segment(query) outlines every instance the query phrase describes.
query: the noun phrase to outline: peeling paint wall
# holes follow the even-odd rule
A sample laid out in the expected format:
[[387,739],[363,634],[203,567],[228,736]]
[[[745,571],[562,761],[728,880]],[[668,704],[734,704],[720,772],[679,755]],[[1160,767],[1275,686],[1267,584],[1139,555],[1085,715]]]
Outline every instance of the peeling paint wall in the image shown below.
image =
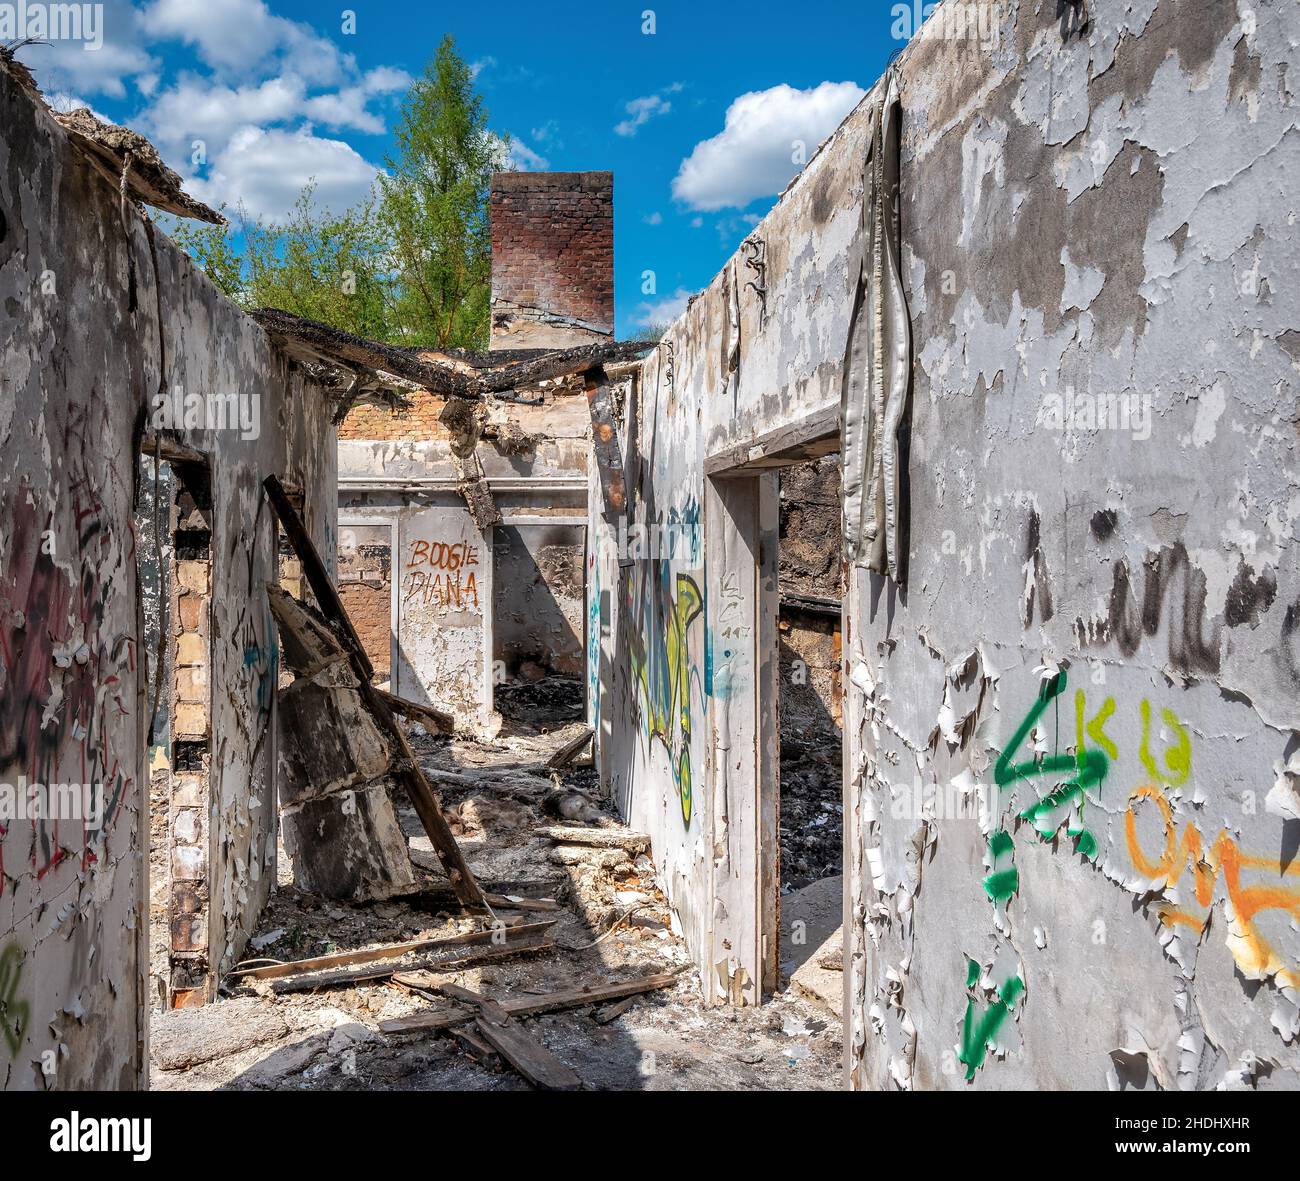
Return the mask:
[[1296,852],[1300,680],[1295,371],[1298,131],[1294,73],[1300,8],[1289,0],[1246,5],[1095,0],[1086,32],[1063,28],[1054,4],[1008,4],[994,50],[924,36],[903,55],[902,254],[915,351],[911,443],[910,575],[905,591],[860,574],[851,587],[849,663],[849,1068],[856,1087],[1147,1087],[1296,1086],[1300,1064],[1300,883]]
[[[669,331],[634,383],[620,424],[628,498],[627,512],[591,522],[596,582],[589,581],[589,634],[599,624],[599,652],[610,651],[589,713],[597,727],[600,777],[631,824],[651,834],[656,865],[711,1000],[754,1004],[774,982],[776,941],[775,706],[778,646],[776,631],[777,474],[764,468],[792,449],[836,430],[851,278],[850,257],[857,235],[868,118],[859,107],[811,161],[787,194]],[[756,729],[755,698],[761,691],[770,708],[768,723]],[[758,781],[768,784],[767,799],[759,799]]]
[[[1295,388],[1298,331],[1295,185],[1300,153],[1294,73],[1300,6],[1285,0],[1250,5],[1092,0],[1083,32],[1049,0],[1003,3],[995,46],[923,33],[901,56],[903,276],[914,346],[905,531],[911,558],[906,587],[860,572],[850,579],[845,615],[846,1065],[854,1087],[1035,1087],[1294,1085],[1300,1064],[1298,829],[1300,614]],[[860,208],[869,98],[841,127],[646,363],[625,419],[630,522],[690,522],[721,485],[754,472],[821,427],[838,403]],[[735,830],[741,793],[718,773],[725,755],[715,635],[728,574],[744,574],[722,543],[599,570],[618,579],[616,609],[593,612],[618,633],[599,707],[601,770],[631,821],[651,832],[664,883],[706,982],[763,902],[719,882],[719,839]],[[691,767],[691,821],[682,818],[682,767]],[[734,667],[729,688],[762,671]]]
[[217,512],[213,523],[210,723],[214,741],[209,797],[201,803],[209,960],[226,968],[240,951],[274,878],[275,792],[270,773],[276,648],[262,586],[275,577],[275,528],[259,482],[272,471],[306,493],[308,524],[324,553],[332,552],[334,453],[329,400],[274,353],[261,331],[223,299],[159,231],[150,235],[142,218],[69,145],[66,133],[0,70],[0,295],[7,329],[0,343],[0,489],[0,780],[91,781],[106,793],[103,824],[17,820],[0,824],[0,1011],[0,1087],[135,1087],[144,1078],[147,950],[145,757],[146,695],[142,613],[133,522],[137,455],[151,401],[160,390],[257,397],[259,429],[255,440],[233,430],[177,430],[172,438],[211,457]]

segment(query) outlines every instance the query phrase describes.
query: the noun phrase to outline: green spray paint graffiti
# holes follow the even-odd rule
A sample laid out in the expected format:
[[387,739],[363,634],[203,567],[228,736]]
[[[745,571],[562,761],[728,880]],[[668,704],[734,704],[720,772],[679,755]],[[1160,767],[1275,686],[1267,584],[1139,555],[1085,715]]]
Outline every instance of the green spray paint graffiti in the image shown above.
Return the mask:
[[30,1016],[29,1004],[17,998],[17,991],[21,979],[23,952],[16,942],[8,945],[0,955],[0,1027],[11,1055],[17,1054],[25,1036]]
[[[1074,753],[1040,755],[1017,762],[1013,761],[1051,703],[1062,695],[1068,682],[1065,669],[1043,681],[1036,699],[995,764],[994,776],[1000,800],[1002,791],[1014,784],[1051,777],[1069,776],[1045,795],[1018,812],[1018,817],[1030,822],[1042,841],[1052,839],[1064,823],[1078,853],[1092,861],[1098,854],[1097,840],[1083,822],[1088,789],[1101,783],[1117,750],[1103,728],[1116,707],[1109,697],[1092,719],[1087,718],[1083,691],[1076,693],[1076,745]],[[996,999],[976,1018],[976,994],[981,966],[968,958],[967,981],[968,996],[958,1056],[970,1081],[983,1064],[988,1051],[1026,985],[1018,973],[999,986]],[[996,908],[1004,908],[1019,890],[1018,871],[1014,863],[1014,840],[1007,828],[997,827],[989,837],[987,859],[990,871],[983,880],[983,889]],[[1086,748],[1085,735],[1092,738],[1098,749]]]
[[659,616],[662,626],[655,629],[651,618],[643,618],[639,636],[634,636],[630,649],[633,674],[641,699],[648,735],[661,741],[669,756],[684,823],[689,826],[693,805],[693,784],[691,762],[690,666],[688,628],[703,612],[703,597],[694,578],[687,574],[677,573],[671,598],[663,594],[656,605],[658,610],[646,614]]
[[[968,999],[963,1025],[959,1059],[966,1068],[966,1080],[971,1080],[985,1060],[988,1049],[995,1044],[998,1032],[1009,1015],[1013,1004],[1024,989],[1024,982],[1018,974],[1003,983],[996,998],[976,1022],[974,1000]],[[980,974],[980,966],[976,961],[968,959],[967,976],[967,990],[973,990],[977,987]]]
[[1103,781],[1109,763],[1102,750],[1085,750],[1081,742],[1074,754],[1054,754],[1013,764],[1012,759],[1047,708],[1065,689],[1068,675],[1062,670],[1043,683],[1036,700],[996,763],[995,780],[1000,792],[1012,783],[1073,772],[1067,781],[1019,813],[1020,818],[1030,820],[1042,840],[1054,836],[1068,813],[1067,834],[1076,840],[1076,850],[1089,859],[1095,859],[1097,848],[1095,837],[1084,827],[1083,818],[1087,789]]

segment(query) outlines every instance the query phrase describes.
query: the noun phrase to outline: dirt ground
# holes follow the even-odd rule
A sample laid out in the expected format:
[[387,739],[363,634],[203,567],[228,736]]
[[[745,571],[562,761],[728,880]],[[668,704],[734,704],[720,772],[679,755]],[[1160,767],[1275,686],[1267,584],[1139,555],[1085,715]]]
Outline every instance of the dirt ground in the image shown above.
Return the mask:
[[[494,892],[556,898],[562,909],[549,913],[500,911],[502,921],[555,918],[552,949],[457,972],[454,981],[498,1000],[682,969],[673,987],[640,996],[619,1012],[610,1004],[527,1018],[523,1027],[577,1072],[589,1090],[774,1090],[839,1088],[842,1046],[839,1016],[788,991],[757,1008],[706,1007],[646,855],[553,843],[536,832],[541,826],[574,823],[625,830],[594,792],[594,773],[581,765],[554,777],[539,767],[573,730],[544,734],[516,722],[492,744],[434,738],[412,727],[413,746],[435,780],[450,822],[475,873]],[[151,1028],[151,1086],[163,1090],[225,1089],[516,1090],[529,1087],[513,1070],[491,1071],[471,1059],[444,1033],[384,1035],[377,1023],[448,1004],[415,995],[390,981],[276,996],[266,982],[226,981],[218,1001],[202,1008],[154,1013]],[[460,911],[431,913],[402,898],[356,906],[303,893],[292,885],[292,866],[281,850],[278,884],[246,956],[285,961],[399,941],[438,938],[474,929],[477,922]],[[428,887],[447,884],[414,813],[404,798],[397,800],[413,861]],[[165,971],[164,894],[154,850],[154,971]]]

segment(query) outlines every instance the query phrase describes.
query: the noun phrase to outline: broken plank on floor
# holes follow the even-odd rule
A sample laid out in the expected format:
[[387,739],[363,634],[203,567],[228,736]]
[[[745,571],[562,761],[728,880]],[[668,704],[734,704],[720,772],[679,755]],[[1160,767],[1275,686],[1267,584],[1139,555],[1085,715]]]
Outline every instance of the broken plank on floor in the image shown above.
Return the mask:
[[380,947],[349,952],[344,952],[255,968],[234,970],[228,975],[242,979],[275,979],[308,972],[368,963],[388,958],[397,958],[417,952],[468,945],[488,943],[501,938],[504,931],[505,940],[518,940],[530,936],[539,935],[552,926],[556,920],[545,920],[529,924],[467,932],[451,936],[384,945]]
[[535,937],[503,947],[476,948],[457,954],[405,966],[395,964],[370,966],[323,973],[308,973],[276,980],[271,985],[276,995],[378,981],[401,974],[405,978],[411,978],[415,973],[459,971],[469,967],[554,949],[556,945],[548,939]]
[[[564,990],[538,996],[505,999],[499,1002],[510,1016],[525,1017],[618,999],[670,987],[685,969],[678,970],[654,974],[628,981]],[[434,1031],[458,1024],[473,1017],[473,1013],[462,1011],[433,1011],[381,1022],[378,1028],[382,1033],[395,1034]],[[439,991],[450,991],[440,986]]]
[[469,1005],[478,1011],[474,1024],[477,1032],[514,1069],[537,1089],[557,1091],[574,1091],[582,1089],[581,1079],[573,1070],[546,1047],[526,1033],[501,1004],[461,986],[443,983],[437,990]]

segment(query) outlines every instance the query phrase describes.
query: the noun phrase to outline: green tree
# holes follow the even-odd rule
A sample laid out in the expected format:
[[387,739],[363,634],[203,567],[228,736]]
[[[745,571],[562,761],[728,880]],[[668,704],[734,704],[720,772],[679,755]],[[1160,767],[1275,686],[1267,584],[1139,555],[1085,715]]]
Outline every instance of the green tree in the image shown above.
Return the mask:
[[[242,254],[232,237],[232,228],[229,222],[219,225],[192,221],[165,214],[154,214],[155,218],[176,244],[186,251],[219,290],[241,306],[247,306]],[[225,215],[226,207],[222,206],[221,211]]]
[[313,181],[308,183],[283,223],[244,222],[247,301],[251,306],[274,307],[372,339],[386,339],[390,336],[389,309],[391,284],[386,273],[388,250],[383,228],[376,215],[374,197],[340,214],[315,206]]
[[491,267],[488,198],[491,172],[503,165],[509,144],[488,129],[486,112],[473,87],[471,73],[449,34],[406,94],[395,133],[396,149],[370,198],[340,214],[316,206],[314,181],[307,184],[287,218],[273,223],[250,219],[240,211],[240,229],[171,220],[167,230],[224,293],[245,308],[274,307],[373,339],[438,347],[487,347]]
[[487,208],[490,174],[502,165],[509,142],[490,133],[481,97],[475,93],[469,68],[457,53],[452,36],[446,35],[432,60],[407,92],[395,134],[397,150],[387,161],[391,175],[381,177],[381,210],[396,274],[396,296],[392,323],[399,336],[436,347],[486,347],[490,298],[490,232]]

